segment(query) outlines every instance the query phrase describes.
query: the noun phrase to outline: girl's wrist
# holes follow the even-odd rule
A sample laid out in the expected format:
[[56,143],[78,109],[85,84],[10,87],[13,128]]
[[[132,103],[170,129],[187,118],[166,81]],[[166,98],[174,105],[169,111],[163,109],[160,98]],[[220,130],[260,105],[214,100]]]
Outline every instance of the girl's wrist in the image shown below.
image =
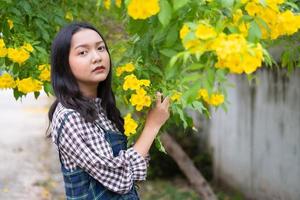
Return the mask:
[[161,125],[155,123],[147,122],[146,121],[144,128],[147,129],[152,129],[154,133],[155,132],[158,132],[161,127]]

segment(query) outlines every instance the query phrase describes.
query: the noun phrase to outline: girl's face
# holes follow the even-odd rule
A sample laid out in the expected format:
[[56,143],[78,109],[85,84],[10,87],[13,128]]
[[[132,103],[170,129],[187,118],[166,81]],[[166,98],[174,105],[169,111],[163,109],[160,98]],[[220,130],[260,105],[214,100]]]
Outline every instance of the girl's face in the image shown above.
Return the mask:
[[110,68],[110,58],[104,42],[99,34],[93,30],[89,29],[82,29],[74,34],[71,40],[71,44],[69,58],[69,63],[71,70],[77,81],[81,90],[88,88],[97,88],[99,82],[105,80],[109,72]]

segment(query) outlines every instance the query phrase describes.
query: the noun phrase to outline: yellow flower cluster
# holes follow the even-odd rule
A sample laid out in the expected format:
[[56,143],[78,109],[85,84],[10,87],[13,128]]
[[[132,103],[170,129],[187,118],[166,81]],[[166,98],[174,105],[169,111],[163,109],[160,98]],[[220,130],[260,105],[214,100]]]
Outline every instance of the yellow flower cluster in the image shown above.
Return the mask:
[[32,45],[28,43],[24,43],[22,47],[20,48],[22,48],[29,52],[33,52],[34,49],[33,49]]
[[177,91],[175,91],[170,98],[171,98],[171,100],[175,102],[175,101],[179,101],[182,95],[182,93]]
[[[197,26],[192,28],[190,27],[186,24],[183,25],[179,33],[183,43],[184,48],[188,50],[192,53],[203,52],[211,50],[211,43],[213,40],[217,35],[217,33],[214,27],[203,21],[200,21],[198,25]],[[194,34],[194,38],[188,40],[185,38],[186,36],[189,32],[193,32]]]
[[295,14],[289,10],[283,11],[282,13],[279,9],[279,5],[284,2],[282,1],[284,0],[266,0],[266,2],[267,6],[262,5],[259,1],[255,1],[251,0],[253,1],[247,1],[245,8],[249,15],[255,17],[259,17],[264,20],[267,24],[269,28],[269,30],[266,29],[263,24],[259,24],[262,31],[262,38],[265,39],[272,38],[270,39],[275,39],[283,35],[291,35],[298,31],[300,27],[300,16]]
[[117,67],[116,70],[116,74],[118,77],[122,75],[124,71],[125,72],[130,72],[134,71],[135,68],[133,64],[132,63],[128,63],[122,66]]
[[28,43],[24,43],[24,45],[18,48],[6,48],[5,44],[3,39],[0,39],[0,57],[4,57],[6,56],[12,61],[16,63],[22,64],[23,63],[27,60],[28,60],[30,56],[30,52],[34,51],[32,45]]
[[248,74],[255,72],[257,68],[261,66],[263,58],[263,50],[261,45],[259,44],[256,45],[248,43],[242,34],[232,34],[230,35],[220,34],[214,41],[212,45],[212,49],[215,50],[218,58],[218,61],[215,66],[218,68],[228,68],[231,73],[235,73],[240,74],[244,72]]
[[42,64],[44,65],[39,65],[38,68],[40,72],[39,79],[43,81],[50,81],[50,65],[48,64]]
[[24,48],[8,48],[7,51],[7,57],[12,61],[16,63],[22,64],[23,63],[27,60],[29,59],[30,55],[28,51]]
[[125,134],[128,138],[131,135],[136,133],[136,129],[138,126],[136,122],[132,118],[130,113],[129,113],[125,116],[124,121],[124,126]]
[[146,92],[143,88],[140,88],[136,90],[136,94],[132,94],[130,99],[130,103],[134,106],[136,106],[136,110],[139,111],[141,111],[145,105],[145,107],[149,107],[151,104],[151,100],[150,96],[148,96]]
[[198,91],[198,97],[199,99],[203,99],[206,103],[213,106],[217,106],[221,105],[224,101],[224,95],[219,93],[214,93],[209,96],[208,91],[206,89],[202,88]]
[[140,0],[131,0],[127,8],[128,10],[128,15],[134,19],[145,19],[157,14],[160,10],[159,4],[159,0],[146,0],[148,1]]
[[237,9],[233,14],[233,22],[232,24],[237,27],[240,33],[245,37],[249,36],[248,35],[248,31],[250,27],[249,23],[247,23],[241,20],[241,19],[243,15],[243,13],[241,9]]
[[130,74],[130,75],[125,76],[123,86],[123,88],[126,92],[129,89],[133,90],[137,90],[140,89],[141,86],[148,86],[150,85],[150,81],[145,79],[140,79],[142,80],[137,79],[137,78],[134,74]]
[[0,89],[4,89],[13,88],[17,85],[16,84],[13,77],[9,74],[7,73],[3,73],[0,77]]
[[214,38],[218,35],[217,34],[214,28],[211,26],[207,24],[204,24],[200,23],[197,27],[195,33],[196,37],[202,40],[207,40],[213,38]]
[[136,106],[136,110],[138,111],[142,110],[144,106],[148,108],[151,104],[151,100],[150,96],[148,96],[146,92],[142,87],[142,86],[146,86],[147,88],[150,84],[150,81],[145,79],[138,80],[134,74],[130,74],[132,75],[127,75],[124,79],[123,89],[126,91],[128,89],[137,91],[136,92],[136,93],[131,95],[130,101],[133,106]]
[[37,92],[41,90],[42,86],[42,82],[41,82],[30,77],[29,78],[21,79],[23,80],[18,80],[16,81],[16,85],[19,91],[25,94],[29,93],[30,92]]

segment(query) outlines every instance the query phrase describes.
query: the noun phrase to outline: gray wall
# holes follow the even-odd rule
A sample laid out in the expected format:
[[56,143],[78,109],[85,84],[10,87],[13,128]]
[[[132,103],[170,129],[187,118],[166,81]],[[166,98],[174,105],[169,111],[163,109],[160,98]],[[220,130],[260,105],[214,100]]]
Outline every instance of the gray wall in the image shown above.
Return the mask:
[[265,200],[269,199],[296,200],[300,200],[300,70],[298,69],[292,73],[288,79],[283,72],[276,72],[264,69],[257,73],[258,81],[258,86],[250,86],[247,79],[242,76],[231,76],[230,79],[236,86],[228,91],[228,99],[230,103],[227,114],[221,108],[213,112],[209,127],[208,142],[213,156],[215,177],[217,182],[225,184],[242,191],[250,199],[260,199]]

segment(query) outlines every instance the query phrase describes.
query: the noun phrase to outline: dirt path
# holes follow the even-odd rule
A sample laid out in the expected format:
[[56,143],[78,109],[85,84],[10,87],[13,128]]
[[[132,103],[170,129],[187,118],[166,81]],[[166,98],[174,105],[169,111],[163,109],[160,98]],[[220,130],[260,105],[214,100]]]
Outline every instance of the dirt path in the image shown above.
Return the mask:
[[50,199],[58,200],[63,198],[62,178],[58,166],[58,162],[55,150],[50,140],[45,140],[45,131],[48,124],[47,117],[47,111],[50,100],[44,95],[37,100],[31,95],[21,101],[15,102],[11,91],[2,91],[0,93],[0,179],[0,200],[52,200]]

